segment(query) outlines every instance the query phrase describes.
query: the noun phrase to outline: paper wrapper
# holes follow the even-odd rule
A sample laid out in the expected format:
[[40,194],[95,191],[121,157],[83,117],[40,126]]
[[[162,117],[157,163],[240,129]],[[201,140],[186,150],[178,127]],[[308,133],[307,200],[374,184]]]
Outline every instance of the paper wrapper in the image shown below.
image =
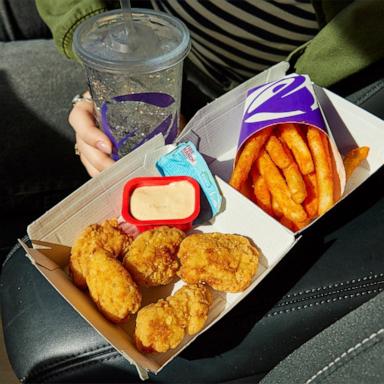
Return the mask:
[[240,149],[247,139],[257,132],[271,125],[282,123],[301,123],[315,126],[328,134],[328,130],[317,101],[314,92],[311,82],[308,76],[295,74],[287,76],[280,80],[262,85],[249,90],[245,104],[242,125],[239,138],[238,149]]

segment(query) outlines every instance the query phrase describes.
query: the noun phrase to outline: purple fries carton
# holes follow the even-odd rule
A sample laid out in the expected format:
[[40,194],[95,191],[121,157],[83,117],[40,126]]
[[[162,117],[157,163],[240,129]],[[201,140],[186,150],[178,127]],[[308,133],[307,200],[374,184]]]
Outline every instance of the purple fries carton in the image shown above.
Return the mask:
[[300,123],[314,126],[328,134],[327,126],[320,109],[309,76],[293,74],[285,77],[279,80],[261,85],[253,88],[249,90],[245,104],[242,125],[239,138],[238,149],[240,149],[246,141],[250,137],[257,132],[269,126],[281,123]]

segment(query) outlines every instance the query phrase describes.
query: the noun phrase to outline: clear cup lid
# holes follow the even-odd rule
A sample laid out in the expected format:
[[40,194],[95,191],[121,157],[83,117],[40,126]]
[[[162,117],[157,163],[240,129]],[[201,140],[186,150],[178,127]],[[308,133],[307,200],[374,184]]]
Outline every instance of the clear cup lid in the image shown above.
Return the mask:
[[73,39],[73,49],[78,58],[87,65],[99,70],[113,72],[122,72],[131,71],[135,73],[149,73],[168,68],[185,58],[190,48],[190,38],[188,29],[179,19],[164,13],[146,9],[132,9],[130,18],[120,10],[111,11],[96,15],[83,22],[76,28]]

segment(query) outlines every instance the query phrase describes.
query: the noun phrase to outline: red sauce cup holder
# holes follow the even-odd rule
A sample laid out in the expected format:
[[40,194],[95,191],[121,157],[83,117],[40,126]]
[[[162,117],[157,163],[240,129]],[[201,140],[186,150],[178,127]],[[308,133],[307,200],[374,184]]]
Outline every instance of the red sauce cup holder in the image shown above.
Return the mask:
[[[140,232],[155,228],[164,225],[164,226],[175,227],[181,230],[186,231],[191,230],[193,221],[196,219],[200,212],[200,184],[194,179],[187,176],[165,176],[163,177],[140,177],[131,179],[125,184],[123,192],[122,211],[122,216],[127,222],[136,226]],[[137,188],[147,186],[162,186],[179,181],[188,181],[193,186],[195,193],[195,205],[193,213],[189,216],[181,219],[145,220],[139,220],[132,216],[130,209],[130,201],[133,191]]]

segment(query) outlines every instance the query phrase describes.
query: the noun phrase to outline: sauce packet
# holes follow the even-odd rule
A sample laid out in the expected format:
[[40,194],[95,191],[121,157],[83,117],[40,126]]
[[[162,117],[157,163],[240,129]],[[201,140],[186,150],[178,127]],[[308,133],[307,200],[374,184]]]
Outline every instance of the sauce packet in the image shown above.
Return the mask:
[[156,167],[162,176],[189,176],[195,179],[200,185],[203,194],[201,194],[201,213],[197,220],[200,222],[208,220],[217,214],[220,210],[222,202],[222,197],[212,174],[202,155],[198,152],[195,146],[192,142],[188,141],[188,142],[178,144],[174,150],[160,158],[156,163]]

